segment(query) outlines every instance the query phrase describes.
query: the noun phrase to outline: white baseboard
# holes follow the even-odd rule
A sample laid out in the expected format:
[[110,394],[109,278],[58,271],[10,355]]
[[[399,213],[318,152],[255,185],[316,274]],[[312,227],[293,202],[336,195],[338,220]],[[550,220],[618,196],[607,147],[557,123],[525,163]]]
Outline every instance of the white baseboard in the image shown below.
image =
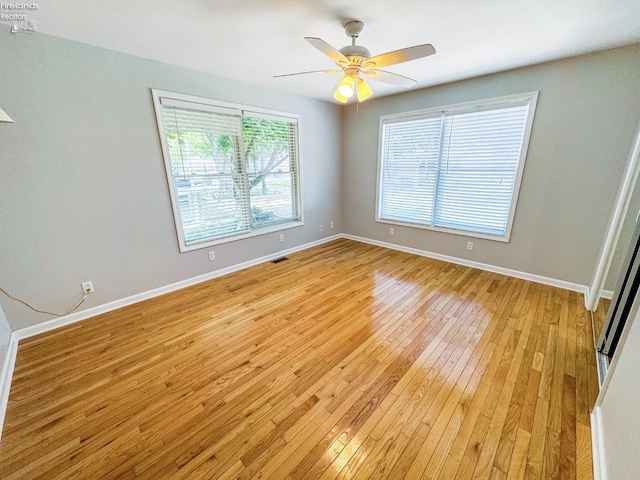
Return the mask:
[[614,292],[610,290],[603,290],[601,293],[600,299],[601,298],[602,298],[610,300],[612,299],[613,295]]
[[590,287],[591,286],[586,286],[586,291],[584,295],[584,305],[587,310],[591,312],[595,311],[596,307],[593,307],[592,291]]
[[2,429],[19,341],[46,332],[89,318],[171,292],[269,261],[293,253],[300,251],[338,239],[343,238],[426,257],[514,277],[582,293],[587,293],[587,287],[582,285],[491,265],[404,246],[347,234],[338,234],[288,249],[178,282],[107,303],[65,316],[14,331],[11,336],[9,348],[0,375],[0,436]]
[[75,313],[14,331],[13,335],[19,340],[27,338],[104,313],[168,293],[272,260],[282,256],[300,251],[338,239],[343,238],[430,258],[501,274],[586,294],[588,290],[586,286],[574,283],[510,269],[446,255],[348,234],[338,234],[285,250],[191,278],[94,307]]
[[586,288],[587,290],[585,294],[585,308],[592,312],[596,310],[599,304],[599,299],[606,299],[611,300],[614,292],[610,290],[602,290],[599,297],[594,299],[595,293],[587,286]]
[[18,338],[12,333],[10,337],[7,349],[0,365],[0,439],[1,439],[10,391],[12,378],[18,349]]
[[608,480],[608,476],[606,467],[602,421],[600,406],[596,405],[593,410],[590,416],[591,430],[592,446],[593,466],[594,480]]
[[209,280],[263,263],[293,253],[332,241],[341,238],[339,234],[315,241],[258,258],[171,284],[94,307],[62,317],[53,319],[42,323],[17,330],[14,333],[18,340],[24,339],[62,327],[89,318],[133,304]]
[[448,262],[513,277],[531,281],[585,294],[587,294],[587,286],[561,280],[506,268],[482,263],[423,250],[352,235],[348,234],[343,234],[342,236],[349,239],[382,247]]
[[[432,252],[348,234],[338,234],[285,250],[188,279],[94,307],[75,313],[14,331],[13,335],[19,340],[27,338],[101,314],[206,281],[278,258],[282,256],[300,251],[338,239],[343,238],[426,257],[531,281],[577,292],[588,295],[587,286],[524,272]],[[611,298],[606,296],[610,291],[603,291],[603,298]]]
[[305,244],[218,270],[134,295],[84,310],[79,312],[14,331],[10,336],[9,345],[5,357],[0,365],[0,440],[3,428],[17,353],[19,341],[39,334],[54,330],[61,327],[114,310],[199,283],[206,281],[290,254],[332,241],[341,238],[343,236],[338,234]]

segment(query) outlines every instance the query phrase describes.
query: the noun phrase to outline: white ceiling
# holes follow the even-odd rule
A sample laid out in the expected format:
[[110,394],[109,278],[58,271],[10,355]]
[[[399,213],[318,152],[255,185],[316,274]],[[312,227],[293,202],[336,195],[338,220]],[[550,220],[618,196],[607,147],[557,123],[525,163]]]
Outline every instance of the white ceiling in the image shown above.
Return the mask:
[[[38,11],[28,12],[41,32],[214,74],[330,101],[336,76],[321,74],[275,79],[272,75],[334,67],[333,62],[303,40],[304,35],[319,37],[337,48],[350,44],[341,24],[357,18],[366,24],[358,43],[368,48],[373,55],[417,44],[431,43],[438,52],[433,56],[386,68],[390,71],[417,79],[419,88],[627,44],[640,42],[640,0],[381,0],[140,0],[48,0],[40,3]],[[371,81],[375,97],[400,92],[402,88]]]

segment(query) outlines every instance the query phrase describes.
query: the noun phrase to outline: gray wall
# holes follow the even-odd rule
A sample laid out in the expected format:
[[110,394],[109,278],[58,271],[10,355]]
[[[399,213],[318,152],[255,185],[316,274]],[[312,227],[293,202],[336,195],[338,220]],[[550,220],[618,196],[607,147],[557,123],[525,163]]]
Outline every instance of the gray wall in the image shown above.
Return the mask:
[[[353,234],[583,284],[589,283],[640,112],[640,49],[637,45],[378,99],[345,108],[40,34],[0,36],[4,67],[0,71],[0,104],[17,122],[0,127],[0,285],[39,307],[62,311],[79,299],[81,281],[92,280],[97,290],[82,308],[99,305],[344,231]],[[474,252],[465,251],[466,237],[401,227],[389,238],[387,225],[374,222],[378,127],[380,115],[535,90],[541,91],[510,244],[476,239]],[[285,231],[285,243],[280,244],[276,233],[216,246],[216,262],[208,262],[207,249],[179,254],[151,98],[150,87],[298,113],[302,116],[302,156],[305,226]],[[49,319],[33,313],[3,296],[0,301],[14,330]],[[334,230],[325,227],[333,220]]]
[[[358,113],[353,105],[343,111],[344,134],[342,175],[343,183],[343,220],[347,233],[585,285],[590,282],[640,113],[640,45],[611,50],[368,101],[360,105]],[[468,237],[431,231],[395,226],[395,236],[389,236],[389,225],[375,222],[375,204],[379,116],[389,114],[525,92],[540,91],[523,180],[510,243],[472,238],[476,246],[473,251],[465,250]]]
[[[340,108],[332,104],[254,86],[45,35],[6,35],[0,35],[3,66],[0,70],[0,105],[17,123],[0,126],[0,286],[40,308],[61,311],[73,305],[81,295],[80,281],[92,280],[96,290],[81,308],[95,306],[342,232],[340,186]],[[285,243],[278,242],[279,232],[216,246],[216,262],[208,262],[207,249],[179,254],[150,89],[155,88],[292,112],[301,114],[303,185],[305,226],[284,231]],[[0,300],[13,330],[48,320],[47,316],[35,314],[3,296]],[[327,228],[330,221],[335,221],[334,231]],[[321,222],[326,226],[322,233],[317,230]]]

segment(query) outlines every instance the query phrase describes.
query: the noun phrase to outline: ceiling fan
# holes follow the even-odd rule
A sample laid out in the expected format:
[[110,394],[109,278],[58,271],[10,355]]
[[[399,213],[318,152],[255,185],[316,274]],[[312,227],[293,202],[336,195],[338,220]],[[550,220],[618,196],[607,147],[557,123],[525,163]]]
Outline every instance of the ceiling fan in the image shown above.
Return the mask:
[[338,50],[319,38],[313,37],[305,37],[306,41],[333,60],[340,69],[318,70],[273,76],[276,78],[314,73],[343,74],[335,87],[334,98],[344,104],[355,92],[359,101],[363,101],[374,93],[362,77],[362,75],[377,81],[409,88],[415,84],[416,80],[384,70],[379,70],[378,67],[384,67],[432,55],[436,52],[431,44],[418,45],[385,53],[372,57],[368,49],[355,43],[364,28],[364,23],[358,20],[349,22],[344,25],[346,35],[351,38],[352,44]]

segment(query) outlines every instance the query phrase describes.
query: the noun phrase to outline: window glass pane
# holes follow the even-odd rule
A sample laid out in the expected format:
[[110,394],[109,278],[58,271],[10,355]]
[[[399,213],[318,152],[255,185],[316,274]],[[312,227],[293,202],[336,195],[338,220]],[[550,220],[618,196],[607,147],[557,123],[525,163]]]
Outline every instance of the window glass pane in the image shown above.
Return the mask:
[[297,146],[297,124],[291,122],[253,117],[242,117],[246,164],[250,193],[252,227],[258,228],[299,219],[296,184]]
[[181,252],[234,239],[256,235],[259,230],[268,227],[279,229],[297,225],[301,220],[301,211],[299,185],[298,120],[295,116],[260,109],[246,110],[242,106],[153,90],[158,123],[162,137],[163,151]]
[[190,245],[214,238],[248,231],[250,227],[247,210],[244,178],[240,169],[240,118],[236,116],[164,106],[163,111],[165,130],[180,218],[185,244]]
[[426,224],[431,224],[432,219],[441,131],[441,117],[386,124],[383,128],[383,144],[381,178],[380,216],[386,219]]
[[252,185],[251,192],[251,211],[254,227],[258,227],[290,220],[296,217],[291,200],[293,195],[292,180],[290,173],[272,173],[261,177],[249,177]]
[[440,109],[440,113],[434,110],[408,114],[405,118],[394,116],[383,120],[380,165],[378,219],[471,232],[506,238],[509,224],[515,208],[513,201],[522,170],[524,140],[530,127],[530,105],[538,94],[527,94],[520,96],[486,101]]
[[442,148],[442,159],[435,225],[503,236],[508,222],[513,192],[515,184],[526,117],[527,106],[520,106],[511,108],[447,116],[445,120],[445,129]]

